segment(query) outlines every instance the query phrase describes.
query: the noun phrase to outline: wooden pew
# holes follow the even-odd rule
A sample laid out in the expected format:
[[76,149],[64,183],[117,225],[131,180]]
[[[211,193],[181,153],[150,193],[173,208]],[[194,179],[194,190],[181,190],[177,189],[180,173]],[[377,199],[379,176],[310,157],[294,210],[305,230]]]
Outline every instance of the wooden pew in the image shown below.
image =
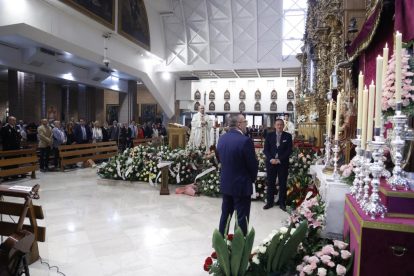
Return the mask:
[[[84,162],[90,159],[93,160],[98,160],[107,159],[111,157],[116,156],[118,152],[118,148],[115,141],[108,142],[94,143],[83,144],[67,145],[59,146],[60,170],[62,173],[64,170],[64,166],[70,164],[74,164],[80,162]],[[93,155],[84,156],[88,154],[92,154]]]
[[[39,258],[38,242],[46,242],[46,228],[42,226],[37,226],[37,219],[44,219],[43,211],[41,206],[33,205],[33,201],[32,199],[30,207],[26,215],[30,222],[30,225],[23,224],[23,229],[27,230],[35,235],[35,240],[32,246],[30,256],[30,264],[36,262]],[[21,213],[22,213],[23,203],[8,202],[0,197],[0,214],[20,217]],[[25,191],[9,190],[9,188],[15,185],[7,186],[5,185],[0,185],[0,196],[17,197],[26,198],[29,193]],[[6,237],[11,235],[15,232],[17,224],[17,219],[16,223],[0,221],[0,236],[4,236]]]
[[[31,178],[36,178],[35,171],[39,170],[39,165],[35,164],[38,162],[38,158],[36,154],[36,149],[35,148],[31,149],[26,149],[10,151],[0,151],[0,158],[8,158],[6,159],[0,159],[0,177],[6,177],[16,175],[20,175],[25,174],[31,172]],[[9,166],[14,166],[17,165],[20,167],[14,168],[5,168]],[[31,164],[27,166],[19,166],[20,165],[25,165],[28,164]]]

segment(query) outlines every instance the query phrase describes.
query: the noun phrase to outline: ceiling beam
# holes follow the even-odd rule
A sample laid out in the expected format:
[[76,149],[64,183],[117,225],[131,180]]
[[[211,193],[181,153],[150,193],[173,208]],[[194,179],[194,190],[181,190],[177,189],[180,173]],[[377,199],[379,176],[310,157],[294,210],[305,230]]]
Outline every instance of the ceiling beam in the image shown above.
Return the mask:
[[184,30],[185,40],[186,44],[185,44],[187,56],[186,54],[186,65],[188,65],[189,58],[188,43],[187,30],[187,26],[184,11],[183,7],[183,3],[182,0],[180,0],[180,5],[182,18]]
[[239,74],[234,70],[232,70],[233,72],[237,77],[238,78],[240,78]]
[[261,78],[261,76],[257,68],[256,67],[256,72],[259,78]]
[[211,74],[220,79],[220,78],[214,71],[210,71],[211,73]]

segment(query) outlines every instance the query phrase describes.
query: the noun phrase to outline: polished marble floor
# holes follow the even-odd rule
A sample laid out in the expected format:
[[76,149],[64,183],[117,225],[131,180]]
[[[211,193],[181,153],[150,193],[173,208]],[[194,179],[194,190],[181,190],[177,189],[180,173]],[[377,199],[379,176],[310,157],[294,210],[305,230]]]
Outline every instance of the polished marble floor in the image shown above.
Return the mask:
[[[209,275],[203,269],[204,260],[213,252],[211,239],[213,231],[217,228],[221,212],[221,198],[195,197],[173,194],[175,187],[170,185],[171,196],[159,196],[159,189],[152,187],[147,183],[117,181],[100,179],[93,169],[77,169],[63,173],[57,172],[37,173],[37,179],[26,178],[4,183],[30,186],[37,183],[41,185],[40,200],[35,201],[35,205],[42,205],[46,220],[39,221],[39,225],[47,226],[47,241],[39,244],[41,257],[50,264],[58,266],[66,276],[99,276],[103,275],[120,276],[151,276],[155,275],[186,276]],[[250,225],[256,229],[255,244],[259,244],[273,230],[281,227],[282,221],[288,215],[278,208],[274,208],[264,211],[262,202],[252,202]],[[29,267],[31,276],[58,275],[55,270],[48,270],[46,266],[37,262]],[[2,216],[6,221],[10,218]]]

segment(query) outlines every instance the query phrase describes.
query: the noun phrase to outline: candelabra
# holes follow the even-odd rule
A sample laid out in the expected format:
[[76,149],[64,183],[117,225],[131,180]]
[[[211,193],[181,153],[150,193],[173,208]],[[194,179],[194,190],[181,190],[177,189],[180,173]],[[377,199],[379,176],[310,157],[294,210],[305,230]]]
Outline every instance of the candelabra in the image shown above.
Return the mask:
[[329,165],[330,157],[330,151],[331,145],[330,138],[326,132],[325,134],[322,134],[325,136],[325,140],[326,140],[324,144],[325,144],[325,167],[326,169]]
[[333,159],[334,163],[334,167],[333,178],[335,180],[339,180],[340,178],[340,176],[337,169],[337,161],[339,160],[338,158],[338,154],[340,151],[340,147],[338,145],[339,140],[335,140],[335,145],[332,150],[334,153]]
[[386,145],[386,144],[379,134],[381,128],[377,127],[375,129],[375,142],[370,142],[370,146],[373,151],[372,155],[374,162],[369,169],[373,176],[371,183],[372,191],[369,202],[363,207],[367,215],[370,215],[373,220],[379,215],[382,219],[387,212],[387,208],[381,203],[381,199],[378,193],[378,187],[380,184],[380,178],[384,167],[381,161],[383,154],[383,149]]
[[363,188],[364,182],[363,180],[365,175],[364,171],[364,167],[365,157],[364,159],[365,153],[365,149],[361,149],[360,152],[360,157],[358,163],[359,167],[359,171],[357,176],[356,174],[356,178],[358,178],[358,189],[355,196],[357,202],[359,203],[363,198]]
[[393,139],[390,144],[393,151],[395,162],[394,160],[393,176],[388,179],[388,185],[389,183],[394,191],[397,187],[401,187],[405,190],[408,190],[410,184],[410,180],[404,177],[402,168],[401,163],[403,156],[401,150],[405,144],[405,140],[402,139],[402,132],[407,119],[406,115],[401,114],[401,102],[397,103],[396,115],[388,117],[389,121],[391,121],[394,125],[394,132],[395,134]]
[[366,150],[365,152],[365,156],[364,161],[362,165],[364,168],[364,174],[363,183],[365,183],[365,185],[363,187],[363,195],[359,203],[361,208],[364,209],[365,205],[368,203],[369,199],[369,185],[371,180],[369,176],[370,175],[370,171],[369,169],[371,165],[371,152],[370,150]]
[[359,178],[358,173],[359,175],[360,170],[361,162],[360,164],[361,154],[360,156],[361,150],[361,129],[359,128],[358,127],[357,132],[356,139],[351,139],[352,143],[356,146],[355,150],[357,154],[353,157],[352,162],[355,167],[353,170],[355,174],[355,178],[353,182],[353,186],[350,188],[350,192],[352,196],[356,196],[358,190]]

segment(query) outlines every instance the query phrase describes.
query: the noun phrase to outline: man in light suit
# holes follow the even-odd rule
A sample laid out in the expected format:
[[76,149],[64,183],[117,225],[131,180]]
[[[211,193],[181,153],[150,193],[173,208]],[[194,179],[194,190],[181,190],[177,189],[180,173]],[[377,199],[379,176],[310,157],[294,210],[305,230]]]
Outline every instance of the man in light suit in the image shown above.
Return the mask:
[[109,132],[109,136],[111,141],[116,141],[117,145],[118,144],[118,140],[120,131],[120,128],[118,126],[117,121],[113,121],[113,125],[110,127]]
[[60,159],[59,156],[59,152],[58,147],[62,145],[65,145],[67,141],[67,138],[64,132],[64,131],[61,130],[60,125],[60,121],[54,121],[54,126],[56,126],[52,129],[53,135],[53,141],[54,161],[55,171],[59,170],[60,165],[59,163]]
[[236,209],[238,218],[238,224],[246,236],[247,230],[247,226],[246,217],[249,221],[251,201],[251,196],[253,192],[252,186],[256,179],[258,171],[258,163],[256,159],[253,141],[244,135],[246,128],[247,122],[242,114],[230,116],[229,123],[230,131],[220,137],[217,147],[217,151],[222,165],[221,170],[220,187],[222,194],[222,213],[220,221],[219,231],[223,236],[228,233],[224,233],[228,217],[232,215]]
[[132,141],[133,139],[137,139],[137,135],[138,135],[136,124],[134,120],[132,120],[129,127],[131,130],[131,137]]
[[268,184],[267,197],[267,204],[262,208],[266,210],[273,207],[276,179],[278,176],[279,184],[279,199],[280,207],[283,211],[287,211],[285,205],[287,189],[286,185],[289,167],[289,158],[292,151],[292,134],[283,131],[284,125],[284,121],[281,119],[277,119],[275,123],[275,132],[268,133],[265,142],[264,150],[263,151],[267,159],[266,164]]

